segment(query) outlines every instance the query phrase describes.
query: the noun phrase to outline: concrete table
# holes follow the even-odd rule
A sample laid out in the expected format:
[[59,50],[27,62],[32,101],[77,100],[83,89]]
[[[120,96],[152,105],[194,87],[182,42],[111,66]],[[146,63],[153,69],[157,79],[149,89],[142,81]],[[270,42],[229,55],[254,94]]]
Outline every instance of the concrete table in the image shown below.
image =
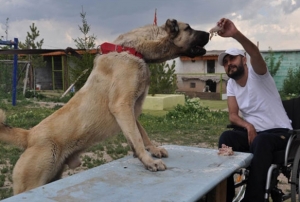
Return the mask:
[[3,200],[3,202],[20,202],[24,201],[37,202],[52,202],[56,201],[67,202],[85,201],[122,202],[156,202],[163,201],[165,202],[178,201],[182,202],[187,201],[195,201],[205,195],[212,190],[222,182],[226,182],[225,179],[237,169],[248,166],[252,158],[252,154],[236,152],[233,156],[217,156],[217,149],[209,149],[185,146],[167,145],[163,145],[169,151],[169,157],[163,159],[168,168],[166,171],[156,172],[151,172],[145,169],[141,162],[136,158],[129,156],[111,162],[79,173],[54,182]]

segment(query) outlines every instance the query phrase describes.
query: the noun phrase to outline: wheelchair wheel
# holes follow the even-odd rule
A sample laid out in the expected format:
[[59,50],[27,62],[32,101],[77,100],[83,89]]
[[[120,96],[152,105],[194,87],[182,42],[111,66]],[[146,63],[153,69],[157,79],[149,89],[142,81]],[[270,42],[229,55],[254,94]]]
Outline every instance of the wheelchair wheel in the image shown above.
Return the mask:
[[246,186],[247,185],[243,185],[237,188],[236,189],[236,195],[233,200],[233,202],[240,202],[244,197]]
[[[297,200],[297,194],[298,196],[299,194],[299,177],[299,173],[300,153],[300,146],[299,146],[296,153],[293,163],[292,173],[291,182],[291,202],[296,202]],[[299,196],[298,197],[298,201],[300,202],[300,200]]]
[[235,196],[233,200],[233,202],[239,202],[243,199],[245,192],[246,186],[246,182],[248,175],[248,173],[249,171],[245,169],[241,169],[237,171],[234,176],[235,190]]

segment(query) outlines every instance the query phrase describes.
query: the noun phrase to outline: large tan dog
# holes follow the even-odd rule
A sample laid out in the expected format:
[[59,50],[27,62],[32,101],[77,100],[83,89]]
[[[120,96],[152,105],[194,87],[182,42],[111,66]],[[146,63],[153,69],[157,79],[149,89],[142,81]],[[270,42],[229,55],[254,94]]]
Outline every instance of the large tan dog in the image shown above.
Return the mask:
[[122,130],[135,154],[149,171],[162,171],[167,168],[161,159],[154,160],[147,152],[148,151],[154,156],[159,158],[169,156],[164,148],[157,147],[152,144],[146,132],[137,119],[141,113],[142,104],[148,92],[150,73],[146,63],[162,62],[180,56],[188,56],[193,57],[206,54],[204,47],[208,41],[210,35],[206,32],[193,30],[188,24],[168,19],[165,24],[159,27],[151,25],[136,29],[118,37],[114,43],[120,45],[134,48],[143,55],[143,60],[127,52],[118,53],[114,52],[97,56],[94,61],[94,67],[86,83],[74,96],[68,103],[48,117],[43,120],[37,125],[29,130],[10,127],[4,124],[5,118],[4,113],[0,109],[0,140],[17,145],[25,149],[15,166],[13,173],[13,183],[14,195],[45,184],[60,178],[66,163],[71,169],[80,165],[79,155],[88,147]]

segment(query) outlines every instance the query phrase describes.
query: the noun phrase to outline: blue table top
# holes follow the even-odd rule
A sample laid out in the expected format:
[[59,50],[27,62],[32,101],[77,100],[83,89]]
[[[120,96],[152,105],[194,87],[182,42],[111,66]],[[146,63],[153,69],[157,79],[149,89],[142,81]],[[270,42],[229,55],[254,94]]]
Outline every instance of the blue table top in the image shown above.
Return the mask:
[[253,154],[236,152],[231,156],[219,156],[216,149],[211,149],[183,146],[169,145],[162,146],[168,150],[169,157],[163,159],[167,167],[167,171],[151,172],[145,169],[141,162],[136,158],[129,156],[111,162],[79,173],[54,182],[3,200],[3,202],[21,201],[40,202],[49,202],[58,201],[69,202],[84,201],[127,202],[180,201],[195,201],[203,196],[226,178],[237,169],[249,166]]

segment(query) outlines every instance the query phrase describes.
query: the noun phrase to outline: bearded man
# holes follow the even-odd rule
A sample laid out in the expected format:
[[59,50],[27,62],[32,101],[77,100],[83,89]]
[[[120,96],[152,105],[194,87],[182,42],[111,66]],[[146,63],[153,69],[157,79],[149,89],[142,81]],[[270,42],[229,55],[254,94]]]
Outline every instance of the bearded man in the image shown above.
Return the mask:
[[[223,132],[220,137],[219,142],[219,149],[223,144],[232,147],[233,151],[250,152],[254,155],[249,168],[250,171],[243,202],[263,202],[268,169],[272,162],[274,153],[285,148],[289,137],[288,130],[292,128],[291,123],[286,113],[274,81],[270,74],[257,46],[256,46],[237,29],[233,22],[228,19],[223,18],[216,24],[221,28],[218,35],[222,37],[231,37],[241,44],[245,51],[234,48],[229,49],[219,55],[218,59],[218,63],[223,66],[229,78],[227,86],[227,98],[229,114],[229,119],[231,123],[242,128],[240,129],[235,129]],[[227,202],[231,202],[234,196],[234,189],[233,178],[231,175],[227,181]],[[247,64],[247,53],[251,59]],[[242,117],[238,115],[240,110]]]

